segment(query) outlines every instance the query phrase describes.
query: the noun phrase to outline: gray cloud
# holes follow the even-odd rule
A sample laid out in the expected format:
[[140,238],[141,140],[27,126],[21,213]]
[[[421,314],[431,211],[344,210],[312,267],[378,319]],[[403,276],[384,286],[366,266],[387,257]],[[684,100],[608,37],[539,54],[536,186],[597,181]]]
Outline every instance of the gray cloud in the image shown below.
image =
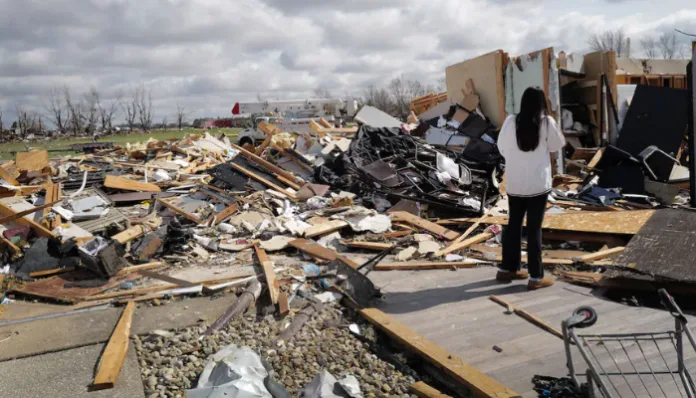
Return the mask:
[[230,1],[180,0],[52,0],[49,5],[40,0],[0,0],[0,102],[6,118],[11,118],[16,103],[40,111],[50,88],[68,86],[76,97],[95,86],[107,100],[142,84],[151,89],[155,103],[155,119],[173,115],[176,103],[184,104],[198,116],[226,116],[234,102],[254,100],[258,94],[267,99],[284,99],[310,96],[315,87],[325,87],[336,95],[360,95],[368,84],[384,84],[397,74],[435,85],[448,65],[500,48],[514,55],[550,46],[568,51],[583,51],[589,32],[623,26],[637,42],[643,36],[669,31],[674,27],[696,31],[696,12],[675,0],[665,0],[661,7],[664,16],[654,15],[644,1],[635,1],[632,10],[609,16],[602,5],[617,0],[597,0],[575,12],[550,7],[556,2],[517,0],[359,0],[355,1],[317,0],[241,0]]

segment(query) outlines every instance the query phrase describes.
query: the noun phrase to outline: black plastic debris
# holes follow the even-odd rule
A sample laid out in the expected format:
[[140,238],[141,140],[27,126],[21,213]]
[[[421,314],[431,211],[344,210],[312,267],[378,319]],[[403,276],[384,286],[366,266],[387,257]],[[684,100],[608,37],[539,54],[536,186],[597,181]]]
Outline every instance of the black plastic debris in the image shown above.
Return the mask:
[[569,378],[559,378],[548,376],[535,375],[532,379],[532,383],[534,384],[534,389],[540,398],[586,398],[588,395],[584,393],[577,391],[571,379]]

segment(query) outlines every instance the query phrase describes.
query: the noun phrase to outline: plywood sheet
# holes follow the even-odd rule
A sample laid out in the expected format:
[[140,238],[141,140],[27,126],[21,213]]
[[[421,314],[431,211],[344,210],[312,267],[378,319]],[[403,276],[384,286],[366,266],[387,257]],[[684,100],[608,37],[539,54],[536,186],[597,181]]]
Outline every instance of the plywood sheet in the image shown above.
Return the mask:
[[494,126],[501,127],[506,115],[505,108],[505,96],[503,80],[503,50],[499,50],[450,66],[446,68],[446,76],[447,96],[450,103],[460,103],[464,97],[462,90],[466,87],[466,82],[471,79],[480,98],[480,107],[483,112],[491,121]]
[[[602,234],[636,234],[640,229],[650,218],[654,214],[655,210],[638,210],[634,211],[606,212],[583,212],[560,214],[546,214],[544,218],[544,222],[542,226],[545,229],[593,233]],[[507,225],[508,220],[507,216],[498,216],[494,217],[489,217],[481,222],[485,224],[498,224]],[[443,220],[439,223],[445,225],[467,222],[475,222],[478,218],[466,218],[464,219]]]
[[548,62],[549,62],[547,50],[527,54],[516,57],[514,62],[510,62],[507,67],[512,70],[508,72],[508,76],[512,76],[512,80],[506,83],[506,98],[507,102],[506,111],[509,113],[519,113],[522,96],[526,89],[530,87],[536,87],[543,88],[548,98],[549,91],[548,88]]
[[44,168],[49,165],[49,158],[47,150],[38,150],[40,151],[20,152],[16,153],[16,163],[18,170],[25,171],[40,171]]
[[159,192],[162,190],[156,185],[151,183],[147,183],[139,181],[132,180],[124,177],[108,175],[105,180],[104,186],[115,189],[118,189],[130,191],[153,192]]
[[86,298],[91,295],[97,294],[119,285],[124,281],[142,278],[138,273],[121,276],[113,277],[107,281],[103,281],[101,285],[94,274],[85,270],[81,270],[63,274],[57,276],[28,283],[14,290],[19,293],[40,297],[53,299],[66,302],[74,302]]

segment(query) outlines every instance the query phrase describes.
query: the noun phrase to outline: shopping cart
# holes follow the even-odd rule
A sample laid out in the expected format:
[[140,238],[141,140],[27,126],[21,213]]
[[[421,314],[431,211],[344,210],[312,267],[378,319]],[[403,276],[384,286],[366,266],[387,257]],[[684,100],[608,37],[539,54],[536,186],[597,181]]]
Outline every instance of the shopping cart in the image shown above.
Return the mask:
[[[660,332],[621,334],[594,334],[578,335],[575,330],[592,326],[597,320],[597,313],[590,307],[581,307],[575,310],[571,317],[562,322],[562,327],[569,374],[576,388],[590,398],[601,397],[607,398],[622,397],[683,397],[694,398],[695,385],[687,369],[685,362],[691,362],[691,358],[685,361],[684,348],[684,335],[691,345],[690,354],[696,350],[696,341],[687,326],[687,320],[680,309],[665,289],[658,290],[662,303],[675,319],[675,330]],[[571,347],[575,346],[588,366],[586,373],[577,373],[574,365]],[[581,376],[586,378],[586,384],[581,383]]]

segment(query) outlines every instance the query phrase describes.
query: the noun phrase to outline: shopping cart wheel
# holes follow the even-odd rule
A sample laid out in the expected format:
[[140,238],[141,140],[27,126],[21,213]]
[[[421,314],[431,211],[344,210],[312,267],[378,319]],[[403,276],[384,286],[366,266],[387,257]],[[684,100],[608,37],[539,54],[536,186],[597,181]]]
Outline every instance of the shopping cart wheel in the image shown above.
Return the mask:
[[576,309],[573,313],[573,318],[577,320],[582,317],[582,320],[577,321],[574,325],[574,327],[583,328],[589,327],[595,324],[598,318],[596,311],[591,307],[587,306],[583,306]]

